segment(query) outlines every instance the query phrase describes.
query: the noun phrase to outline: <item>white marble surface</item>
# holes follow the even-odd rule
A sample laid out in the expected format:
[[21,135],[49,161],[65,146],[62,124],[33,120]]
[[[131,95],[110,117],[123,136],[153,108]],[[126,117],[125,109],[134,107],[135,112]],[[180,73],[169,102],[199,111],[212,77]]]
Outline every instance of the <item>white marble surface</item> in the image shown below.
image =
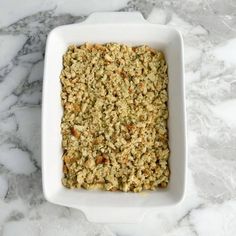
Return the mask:
[[[16,0],[0,0],[0,159],[0,235],[6,236],[19,235],[26,236],[53,235],[62,236],[66,235],[107,236],[115,235],[124,236],[132,235],[205,236],[236,236],[236,231],[236,14],[236,0],[183,0],[175,1],[133,0],[129,1],[125,0],[73,0],[69,1],[61,0],[27,0],[20,2]],[[40,136],[40,121],[44,50],[47,33],[56,26],[80,21],[93,11],[115,11],[113,10],[127,11],[140,10],[150,22],[174,26],[183,33],[185,47],[186,91],[188,127],[188,143],[189,151],[187,195],[185,200],[180,206],[169,208],[164,208],[146,215],[143,223],[130,225],[100,225],[89,223],[80,211],[54,205],[46,202],[42,194],[41,177]]]

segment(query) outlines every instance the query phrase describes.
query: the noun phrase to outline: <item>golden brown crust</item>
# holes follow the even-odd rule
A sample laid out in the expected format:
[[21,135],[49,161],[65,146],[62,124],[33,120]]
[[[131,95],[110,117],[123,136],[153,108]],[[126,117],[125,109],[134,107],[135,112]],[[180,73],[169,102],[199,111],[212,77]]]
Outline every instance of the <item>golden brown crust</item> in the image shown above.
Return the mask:
[[111,191],[128,191],[139,192],[143,190],[153,190],[159,187],[166,187],[169,180],[168,160],[169,156],[167,124],[168,115],[167,102],[168,98],[167,91],[168,77],[166,64],[163,53],[146,46],[132,47],[115,43],[101,44],[86,44],[79,46],[71,45],[63,57],[63,68],[60,78],[62,85],[61,99],[64,110],[61,126],[64,167],[64,173],[63,184],[69,188],[103,189]]

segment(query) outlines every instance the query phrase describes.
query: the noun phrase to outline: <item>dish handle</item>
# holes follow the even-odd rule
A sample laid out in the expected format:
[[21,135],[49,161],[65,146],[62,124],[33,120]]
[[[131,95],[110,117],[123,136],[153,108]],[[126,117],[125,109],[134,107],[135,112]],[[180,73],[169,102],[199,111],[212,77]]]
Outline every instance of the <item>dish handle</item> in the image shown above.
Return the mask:
[[92,207],[80,207],[79,209],[85,214],[87,219],[91,222],[98,223],[114,224],[131,223],[139,223],[143,220],[144,216],[148,211],[147,209],[139,208],[129,208],[109,207],[100,208]]
[[108,24],[113,23],[111,24],[128,23],[134,23],[134,24],[138,23],[138,24],[142,23],[147,24],[148,22],[144,19],[143,15],[139,12],[96,12],[91,14],[90,14],[85,21],[81,22],[84,24]]

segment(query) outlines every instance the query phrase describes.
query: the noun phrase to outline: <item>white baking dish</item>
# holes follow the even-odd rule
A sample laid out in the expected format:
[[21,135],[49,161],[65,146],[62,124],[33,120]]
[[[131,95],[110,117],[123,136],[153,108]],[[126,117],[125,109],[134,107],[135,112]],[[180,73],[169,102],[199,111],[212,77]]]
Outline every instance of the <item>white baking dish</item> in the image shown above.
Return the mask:
[[[134,222],[139,221],[147,210],[156,210],[161,206],[167,206],[174,205],[180,202],[183,198],[185,190],[186,176],[186,129],[184,95],[183,52],[183,45],[182,38],[179,32],[172,28],[166,26],[151,24],[146,21],[139,12],[111,12],[109,13],[92,13],[83,23],[62,26],[55,28],[48,36],[46,48],[43,93],[42,124],[42,159],[43,187],[45,198],[49,201],[53,203],[75,208],[80,209],[85,212],[88,219],[92,221],[109,223],[114,222]],[[61,119],[63,112],[60,99],[61,86],[59,78],[62,67],[62,56],[70,44],[81,44],[86,42],[97,43],[115,42],[136,45],[146,44],[154,48],[160,49],[164,51],[168,65],[169,83],[168,91],[169,93],[169,119],[168,123],[169,133],[169,143],[171,152],[169,161],[171,173],[170,182],[167,189],[141,193],[132,193],[78,190],[70,190],[63,187],[61,183],[62,174],[62,155],[60,125]]]

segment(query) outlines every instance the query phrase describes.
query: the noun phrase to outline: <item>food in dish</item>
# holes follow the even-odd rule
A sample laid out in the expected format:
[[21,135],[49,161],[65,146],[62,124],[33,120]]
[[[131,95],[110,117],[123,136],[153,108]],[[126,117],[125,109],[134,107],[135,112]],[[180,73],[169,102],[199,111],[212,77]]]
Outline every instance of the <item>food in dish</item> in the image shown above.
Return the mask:
[[143,190],[153,190],[159,187],[167,187],[169,180],[169,173],[168,161],[169,155],[167,122],[168,116],[168,95],[167,90],[168,82],[167,65],[163,53],[144,45],[134,47],[116,43],[108,43],[103,45],[87,43],[81,46],[71,45],[63,56],[63,68],[60,78],[62,86],[61,98],[64,111],[61,124],[63,156],[63,171],[64,175],[62,182],[65,187],[72,188],[99,189],[114,191],[128,191],[139,192]]

